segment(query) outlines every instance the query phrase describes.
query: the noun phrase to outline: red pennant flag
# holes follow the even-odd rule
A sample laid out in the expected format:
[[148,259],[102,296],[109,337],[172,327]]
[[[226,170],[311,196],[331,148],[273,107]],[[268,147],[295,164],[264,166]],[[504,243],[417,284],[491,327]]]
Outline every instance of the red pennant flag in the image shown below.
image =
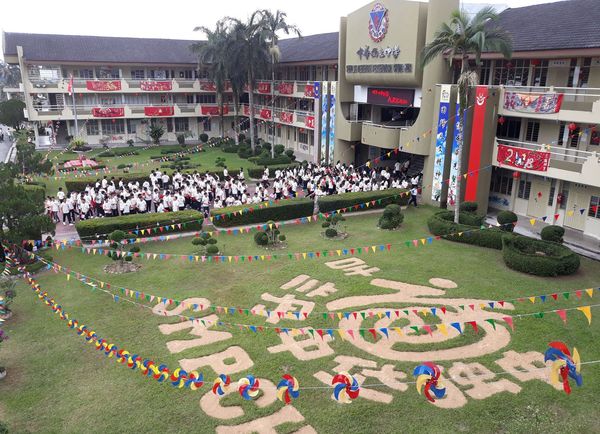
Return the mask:
[[551,293],[551,297],[556,301],[558,297],[558,294],[556,293],[552,294]]
[[427,325],[425,325],[421,328],[429,333],[430,336],[432,336],[432,331],[431,326]]
[[562,309],[556,311],[557,314],[562,320],[565,325],[567,324],[567,317],[566,310]]
[[581,299],[582,295],[582,291],[581,290],[577,290],[575,293],[576,297],[579,299]]
[[503,319],[511,328],[514,333],[514,325],[512,317],[506,316],[508,317],[503,317]]
[[470,321],[466,323],[469,324],[473,327],[473,328],[476,334],[478,334],[478,327],[476,321]]
[[443,306],[442,305],[441,310],[445,315],[446,313],[446,308],[447,307]]
[[377,341],[377,334],[375,330],[375,329],[370,328],[372,329],[368,329],[368,330],[372,335],[375,341]]

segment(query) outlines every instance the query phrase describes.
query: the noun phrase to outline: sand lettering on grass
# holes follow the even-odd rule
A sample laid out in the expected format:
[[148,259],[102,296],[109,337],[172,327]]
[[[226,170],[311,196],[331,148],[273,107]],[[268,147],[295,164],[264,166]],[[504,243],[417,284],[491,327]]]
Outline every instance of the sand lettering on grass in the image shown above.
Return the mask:
[[[201,357],[189,359],[183,359],[179,360],[180,367],[187,371],[199,370],[206,366],[210,367],[217,375],[224,374],[228,375],[248,370],[255,364],[244,349],[238,346],[232,346],[223,351]],[[231,359],[235,360],[230,363]]]

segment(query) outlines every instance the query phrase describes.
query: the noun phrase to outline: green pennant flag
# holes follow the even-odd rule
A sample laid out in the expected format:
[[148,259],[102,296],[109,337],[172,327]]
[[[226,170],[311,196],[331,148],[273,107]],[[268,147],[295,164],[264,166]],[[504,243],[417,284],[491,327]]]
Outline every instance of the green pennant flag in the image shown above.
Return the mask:
[[291,259],[293,258],[293,255],[292,254],[288,254],[288,258]]
[[125,290],[126,289],[122,288],[120,289],[122,294],[125,294]]
[[250,313],[249,309],[245,309],[244,312],[246,315],[249,315],[249,311]]
[[406,241],[405,244],[407,247],[410,247],[410,243],[411,245],[410,241]]
[[277,255],[273,255],[272,257],[273,259],[277,259]]
[[364,321],[366,318],[366,313],[364,312],[362,312],[360,313]]
[[408,316],[409,315],[409,311],[407,310],[403,310],[402,312],[406,315]]
[[359,254],[362,253],[362,248],[360,247],[357,249]]
[[376,202],[379,204],[383,203],[382,202],[382,199],[380,199]]
[[544,317],[544,313],[542,312],[538,312],[540,313],[535,313],[533,316],[537,318],[542,319]]
[[565,299],[569,299],[570,292],[569,294],[569,292],[565,292],[562,294]]
[[328,315],[327,313],[323,313],[323,319],[327,319]]
[[326,257],[328,256],[328,251],[323,251],[322,254],[325,258]]
[[176,306],[179,306],[180,302],[176,300],[175,301]]
[[462,310],[466,309],[465,308],[465,306],[463,305],[459,305],[459,308]]
[[496,330],[496,327],[494,319],[486,319],[485,321],[491,324],[494,330]]
[[365,331],[366,330],[362,329],[357,330],[359,331],[359,333],[364,340],[365,337]]
[[308,329],[309,332],[314,339],[314,329]]
[[410,326],[411,330],[412,328],[417,334],[419,331],[419,327],[417,326]]
[[216,306],[211,306],[212,311],[215,312],[216,312]]
[[245,261],[245,257],[243,256],[240,257],[240,258],[243,263]]

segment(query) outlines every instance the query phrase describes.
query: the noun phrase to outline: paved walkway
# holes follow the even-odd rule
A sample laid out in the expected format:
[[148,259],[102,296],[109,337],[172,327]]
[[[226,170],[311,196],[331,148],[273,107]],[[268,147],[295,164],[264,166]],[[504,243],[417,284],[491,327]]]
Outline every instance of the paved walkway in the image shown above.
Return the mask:
[[[583,234],[582,232],[566,227],[565,226],[564,244],[580,255],[596,260],[600,261],[600,240],[594,238]],[[536,220],[534,227],[530,223],[530,218],[525,216],[518,216],[518,221],[516,226],[514,232],[529,237],[540,239],[541,230],[545,227],[550,225]],[[490,211],[486,219],[486,223],[495,225],[497,222],[496,217],[499,211]]]
[[13,144],[11,140],[9,140],[8,135],[8,127],[4,125],[0,125],[0,129],[4,136],[4,140],[0,142],[0,163],[6,162],[9,156],[9,152]]

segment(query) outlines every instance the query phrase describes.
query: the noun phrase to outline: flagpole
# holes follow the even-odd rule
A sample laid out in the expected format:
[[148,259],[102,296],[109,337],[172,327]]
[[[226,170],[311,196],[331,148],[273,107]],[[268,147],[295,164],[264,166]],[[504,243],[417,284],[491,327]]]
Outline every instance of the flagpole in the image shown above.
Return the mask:
[[70,78],[69,84],[69,88],[72,99],[72,108],[74,116],[74,118],[75,132],[74,137],[78,137],[79,133],[78,122],[76,104],[76,100],[75,96],[73,79],[73,75],[71,75]]

